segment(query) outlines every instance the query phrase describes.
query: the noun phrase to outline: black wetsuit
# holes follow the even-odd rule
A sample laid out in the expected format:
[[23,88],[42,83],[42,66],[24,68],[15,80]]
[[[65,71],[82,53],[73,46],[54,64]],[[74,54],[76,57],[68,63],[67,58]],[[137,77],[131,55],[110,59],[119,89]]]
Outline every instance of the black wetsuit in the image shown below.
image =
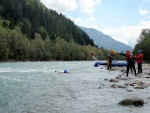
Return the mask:
[[[129,69],[128,68],[130,68],[131,70],[131,72],[133,72],[132,69],[132,67],[135,73],[136,70],[134,70],[135,68],[135,64],[134,57],[133,59],[129,59],[134,61],[130,61],[129,67],[127,66],[127,75],[128,77]],[[126,56],[126,54],[124,53],[118,53],[119,55]],[[127,60],[127,62],[128,62],[128,61]],[[133,63],[132,64],[132,62],[133,62]]]
[[127,71],[127,76],[128,78],[129,68],[133,68],[135,75],[136,77],[136,71],[134,62],[132,58],[130,58],[126,61],[128,62]]
[[112,69],[111,68],[112,59],[111,56],[108,56],[108,69]]
[[142,63],[138,63],[138,73],[142,73]]

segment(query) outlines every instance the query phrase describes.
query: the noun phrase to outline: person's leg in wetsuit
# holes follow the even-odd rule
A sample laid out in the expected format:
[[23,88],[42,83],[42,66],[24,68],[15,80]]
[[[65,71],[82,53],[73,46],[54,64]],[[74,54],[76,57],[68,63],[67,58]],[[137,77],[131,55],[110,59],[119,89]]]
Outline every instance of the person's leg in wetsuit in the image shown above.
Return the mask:
[[131,62],[131,67],[133,68],[135,75],[135,77],[136,75],[137,77],[136,72],[135,66],[133,60],[129,61]]
[[142,70],[141,63],[138,63],[138,73],[142,73]]
[[110,61],[109,64],[110,69],[111,69],[111,65],[112,61]]
[[131,65],[129,61],[128,59],[127,63],[128,61],[127,70],[127,76],[128,78],[129,69],[131,66]]
[[142,63],[139,63],[139,73],[142,73]]
[[141,74],[142,72],[142,62],[141,64]]
[[129,68],[133,68],[135,75],[136,77],[136,71],[133,60],[131,59],[128,60],[127,72],[127,76],[128,78]]
[[131,71],[132,73],[133,71],[132,70],[132,66],[130,67]]

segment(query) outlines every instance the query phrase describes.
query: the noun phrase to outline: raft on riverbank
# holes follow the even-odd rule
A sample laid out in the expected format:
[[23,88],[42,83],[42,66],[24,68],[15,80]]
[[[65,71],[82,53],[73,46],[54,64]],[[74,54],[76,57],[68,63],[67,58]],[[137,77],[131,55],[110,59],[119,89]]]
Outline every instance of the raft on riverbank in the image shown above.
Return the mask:
[[[125,61],[118,61],[114,60],[113,62],[112,60],[111,66],[116,66],[120,67],[123,66],[127,66],[127,62]],[[107,65],[107,61],[98,61],[100,62],[96,62],[94,65],[94,67],[98,67],[100,65]]]

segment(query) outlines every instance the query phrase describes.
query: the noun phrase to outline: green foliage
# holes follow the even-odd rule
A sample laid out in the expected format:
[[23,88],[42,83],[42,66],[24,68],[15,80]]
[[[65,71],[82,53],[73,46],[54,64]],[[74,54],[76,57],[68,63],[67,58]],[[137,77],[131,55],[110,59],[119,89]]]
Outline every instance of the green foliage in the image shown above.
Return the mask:
[[38,61],[57,60],[62,60],[67,61],[76,60],[74,61],[81,60],[93,60],[92,56],[90,54],[91,50],[97,58],[103,60],[105,59],[106,61],[108,51],[107,51],[103,49],[94,47],[95,46],[87,45],[79,45],[77,44],[72,40],[71,39],[69,43],[63,39],[59,37],[58,36],[55,40],[51,40],[48,35],[46,37],[44,41],[39,33],[35,33],[34,39],[29,40],[26,36],[22,34],[20,29],[17,25],[14,30],[10,30],[6,28],[0,28],[0,59],[1,61],[12,60],[19,60],[24,61],[22,60]]
[[35,37],[31,42],[31,46],[33,50],[34,48],[35,58],[36,60],[40,60],[39,61],[44,59],[44,53],[45,49],[44,46],[44,42],[41,37],[40,34],[36,33],[35,36]]
[[136,44],[134,49],[133,52],[135,55],[137,54],[138,50],[142,50],[142,52],[144,55],[144,60],[146,61],[150,61],[150,48],[149,50],[150,42],[150,29],[143,29],[138,39],[138,43]]
[[52,46],[52,42],[49,37],[48,35],[47,35],[44,41],[45,54],[45,58],[43,59],[48,60],[52,60],[52,48],[51,50]]
[[27,36],[28,39],[34,39],[35,32],[40,34],[42,39],[44,40],[47,35],[52,39],[59,37],[63,38],[65,41],[69,42],[71,38],[72,39],[73,39],[75,43],[82,45],[86,45],[89,44],[93,46],[95,46],[92,39],[90,39],[88,35],[84,32],[69,19],[67,19],[64,15],[60,14],[59,14],[55,11],[48,9],[38,0],[1,0],[0,6],[1,12],[0,16],[1,18],[9,21],[10,22],[8,26],[7,24],[9,23],[5,22],[3,24],[4,27],[9,26],[10,29],[14,29],[15,26],[19,26],[21,30],[22,33]]
[[5,30],[4,28],[0,28],[0,60],[5,60],[3,61],[8,60],[9,52],[9,47],[8,38],[10,35],[10,30]]
[[20,61],[28,60],[32,61],[61,60],[69,61],[72,60],[93,60],[92,56],[88,53],[91,51],[94,52],[96,57],[102,60],[106,58],[108,51],[96,47],[92,39],[90,39],[88,35],[84,32],[69,19],[64,16],[63,14],[59,14],[55,11],[48,9],[38,0],[1,0],[0,3],[0,56],[0,60],[3,61],[11,60]]
[[25,35],[30,39],[33,37],[33,33],[32,35],[33,31],[32,26],[30,20],[28,19],[24,19],[24,20],[18,23],[17,26],[19,26],[21,30],[21,32]]

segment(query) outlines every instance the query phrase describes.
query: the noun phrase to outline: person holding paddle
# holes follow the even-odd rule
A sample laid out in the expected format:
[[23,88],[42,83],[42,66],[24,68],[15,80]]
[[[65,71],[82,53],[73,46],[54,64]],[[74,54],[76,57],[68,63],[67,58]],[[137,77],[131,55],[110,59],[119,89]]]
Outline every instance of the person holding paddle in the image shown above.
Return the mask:
[[112,58],[111,58],[110,54],[108,54],[107,61],[107,68],[108,70],[111,69]]
[[127,67],[127,76],[128,78],[129,68],[133,68],[135,75],[136,76],[137,76],[136,73],[135,65],[133,60],[133,56],[128,49],[126,52],[126,56],[125,57],[128,64]]

